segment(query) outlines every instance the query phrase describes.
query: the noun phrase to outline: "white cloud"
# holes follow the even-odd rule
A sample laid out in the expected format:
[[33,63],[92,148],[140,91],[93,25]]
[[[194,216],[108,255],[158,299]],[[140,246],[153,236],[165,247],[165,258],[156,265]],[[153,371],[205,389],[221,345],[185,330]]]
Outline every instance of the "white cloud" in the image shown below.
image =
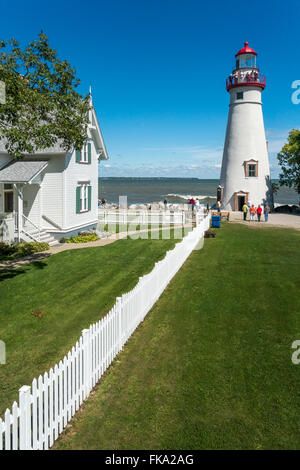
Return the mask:
[[287,141],[289,130],[285,129],[266,129],[266,137],[268,141],[268,151],[271,153],[276,153],[280,152],[283,146]]

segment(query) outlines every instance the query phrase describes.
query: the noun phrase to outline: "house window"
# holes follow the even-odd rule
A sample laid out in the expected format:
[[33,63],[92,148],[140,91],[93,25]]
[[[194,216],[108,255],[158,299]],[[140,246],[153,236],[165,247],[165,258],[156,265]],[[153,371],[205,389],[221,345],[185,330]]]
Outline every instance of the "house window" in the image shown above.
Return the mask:
[[87,143],[85,143],[83,149],[83,151],[81,153],[81,162],[88,163],[88,147]]
[[76,150],[76,162],[79,163],[90,164],[91,162],[91,144],[92,143],[88,142],[87,143],[86,142],[81,150]]
[[243,92],[237,92],[236,97],[237,100],[243,100]]
[[89,183],[82,183],[76,187],[76,212],[79,213],[86,212],[91,210],[91,187]]
[[256,164],[249,164],[248,167],[248,176],[251,177],[255,177],[256,175]]

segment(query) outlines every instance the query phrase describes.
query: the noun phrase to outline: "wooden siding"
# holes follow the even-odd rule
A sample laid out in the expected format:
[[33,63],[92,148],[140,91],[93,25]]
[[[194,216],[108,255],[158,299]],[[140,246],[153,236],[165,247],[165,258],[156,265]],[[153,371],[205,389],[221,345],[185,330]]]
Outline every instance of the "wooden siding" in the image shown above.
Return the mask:
[[[42,191],[42,211],[41,216],[44,215],[60,227],[63,225],[63,175],[65,160],[64,156],[50,156],[41,187]],[[54,228],[51,224],[44,219],[42,219],[42,228],[49,229]]]
[[[66,155],[66,166],[64,174],[65,211],[64,218],[64,228],[70,228],[79,226],[83,224],[89,225],[94,223],[98,218],[98,160],[95,148],[94,142],[90,139],[91,147],[91,163],[80,163],[76,162],[75,150],[71,155]],[[91,210],[86,212],[76,213],[76,188],[82,181],[90,184],[92,188],[91,203]]]

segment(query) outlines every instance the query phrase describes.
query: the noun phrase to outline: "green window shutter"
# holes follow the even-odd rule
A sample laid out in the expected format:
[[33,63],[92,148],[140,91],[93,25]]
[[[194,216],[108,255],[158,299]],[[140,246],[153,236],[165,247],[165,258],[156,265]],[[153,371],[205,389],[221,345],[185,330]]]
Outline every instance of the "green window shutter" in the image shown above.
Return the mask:
[[88,162],[90,165],[91,161],[91,143],[88,143]]
[[92,187],[90,186],[88,186],[88,209],[90,212],[91,208],[91,193]]
[[76,150],[76,162],[80,162],[81,160],[81,150]]
[[82,187],[78,186],[76,188],[76,213],[80,213],[81,207],[81,202],[80,198],[81,188]]

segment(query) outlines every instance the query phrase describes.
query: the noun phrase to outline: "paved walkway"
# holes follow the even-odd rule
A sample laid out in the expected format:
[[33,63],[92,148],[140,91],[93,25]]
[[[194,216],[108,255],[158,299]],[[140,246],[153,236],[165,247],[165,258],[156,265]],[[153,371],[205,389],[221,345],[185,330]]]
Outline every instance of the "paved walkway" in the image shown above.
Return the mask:
[[[143,232],[149,232],[150,230],[144,229],[140,231],[121,232],[93,242],[83,243],[69,243],[59,244],[52,247],[48,251],[36,253],[14,261],[4,261],[0,262],[0,270],[18,268],[33,262],[41,260],[48,257],[52,254],[55,254],[63,251],[77,249],[104,246],[108,244],[113,243],[118,240],[126,238],[131,235],[137,234]],[[300,230],[300,215],[284,214],[273,213],[269,215],[269,220],[266,224],[262,215],[262,222],[254,221],[249,222],[249,214],[247,222],[243,222],[243,214],[240,212],[230,212],[230,222],[235,222],[247,224],[247,226],[254,227],[279,227],[292,228]],[[151,230],[151,231],[163,230],[158,228]]]
[[[264,221],[264,217],[262,214],[261,222],[256,221],[249,221],[249,213],[247,217],[247,222],[243,222],[243,214],[240,212],[230,212],[230,222],[238,222],[245,223],[250,226],[257,227],[265,227],[269,226],[274,227],[279,227],[292,228],[300,230],[300,215],[287,214],[273,213],[269,214],[269,220],[267,223]],[[254,217],[257,219],[257,216]]]

